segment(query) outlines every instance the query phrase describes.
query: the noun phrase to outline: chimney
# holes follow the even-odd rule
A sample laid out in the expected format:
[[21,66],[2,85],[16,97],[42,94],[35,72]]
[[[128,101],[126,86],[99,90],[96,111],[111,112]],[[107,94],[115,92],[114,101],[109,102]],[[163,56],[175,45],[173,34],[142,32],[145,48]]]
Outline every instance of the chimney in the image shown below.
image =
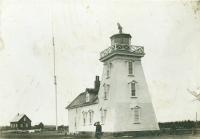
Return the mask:
[[99,76],[96,76],[96,78],[94,84],[94,89],[100,90],[99,89],[100,85]]

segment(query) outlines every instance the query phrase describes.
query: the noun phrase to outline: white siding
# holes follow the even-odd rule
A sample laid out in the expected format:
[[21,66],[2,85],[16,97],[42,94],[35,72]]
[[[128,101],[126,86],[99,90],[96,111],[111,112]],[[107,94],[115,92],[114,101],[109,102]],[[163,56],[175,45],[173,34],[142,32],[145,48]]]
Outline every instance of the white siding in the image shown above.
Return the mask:
[[[132,131],[155,130],[159,129],[155,114],[151,100],[148,88],[143,71],[142,65],[140,59],[141,58],[134,58],[123,56],[116,56],[105,62],[108,63],[112,63],[111,74],[109,70],[109,79],[107,76],[108,64],[104,64],[102,78],[99,93],[98,95],[99,99],[99,103],[94,105],[77,108],[77,113],[75,109],[69,110],[69,132],[74,133],[81,131],[95,131],[95,127],[93,126],[94,122],[98,121],[102,121],[103,125],[102,124],[103,132],[111,132]],[[82,120],[83,116],[82,117],[82,112],[89,112],[89,110],[94,111],[93,119],[93,123],[91,124],[89,119],[89,115],[87,115],[86,124],[84,125]],[[133,118],[132,109],[136,106],[140,106],[139,118],[139,122],[133,123],[134,116]],[[127,62],[129,61],[134,61],[133,72],[132,76],[128,75]],[[134,80],[135,82],[135,90],[136,96],[131,98],[130,82]],[[104,99],[105,95],[105,85],[109,85],[109,96],[107,100]],[[105,115],[101,116],[101,110],[104,112],[106,109]],[[74,119],[76,116],[76,124],[74,124]]]

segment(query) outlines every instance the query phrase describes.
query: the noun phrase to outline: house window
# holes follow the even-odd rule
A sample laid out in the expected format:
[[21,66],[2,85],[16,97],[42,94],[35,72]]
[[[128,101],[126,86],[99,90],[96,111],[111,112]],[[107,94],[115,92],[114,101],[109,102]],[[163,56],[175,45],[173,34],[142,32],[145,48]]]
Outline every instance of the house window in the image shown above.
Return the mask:
[[107,70],[106,73],[108,79],[110,75],[110,73],[109,68],[107,66]]
[[93,122],[93,115],[94,113],[91,109],[89,112],[89,124],[92,124]]
[[105,108],[104,110],[104,114],[103,123],[105,123],[107,114],[107,110]]
[[23,126],[23,124],[20,124],[21,129]]
[[76,120],[76,116],[74,119],[74,127],[76,128],[77,127]]
[[109,95],[110,85],[108,84],[104,84],[104,97],[103,95],[104,100],[107,100]]
[[26,123],[26,127],[28,128],[28,123]]
[[129,61],[128,64],[128,75],[133,75],[134,73],[134,62],[133,61]]
[[85,125],[86,121],[85,116],[85,112],[83,112],[83,125]]
[[86,102],[89,102],[89,93],[87,91],[86,96]]
[[140,123],[141,112],[141,108],[138,106],[137,106],[133,108],[132,109],[133,117],[132,115],[133,119],[133,123],[137,124]]
[[88,112],[82,112],[83,118],[83,125],[85,126],[86,125],[87,113]]
[[101,123],[103,123],[103,110],[100,110],[101,116]]
[[101,112],[101,123],[104,124],[105,124],[107,114],[107,110],[106,109],[102,109],[100,110]]
[[24,117],[24,121],[26,121],[26,117]]
[[136,96],[135,83],[136,82],[132,82],[130,83],[131,93],[131,97],[135,97]]

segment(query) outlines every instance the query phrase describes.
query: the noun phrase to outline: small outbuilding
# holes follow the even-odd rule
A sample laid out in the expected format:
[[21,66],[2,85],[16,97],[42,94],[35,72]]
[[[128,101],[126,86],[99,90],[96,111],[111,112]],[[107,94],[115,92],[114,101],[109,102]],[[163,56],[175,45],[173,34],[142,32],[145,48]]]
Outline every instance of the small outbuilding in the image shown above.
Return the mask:
[[37,124],[33,127],[36,129],[43,129],[44,128],[44,124],[41,122]]
[[13,129],[22,129],[23,130],[32,128],[31,127],[31,120],[24,114],[20,114],[18,113],[13,119],[10,123],[10,127]]

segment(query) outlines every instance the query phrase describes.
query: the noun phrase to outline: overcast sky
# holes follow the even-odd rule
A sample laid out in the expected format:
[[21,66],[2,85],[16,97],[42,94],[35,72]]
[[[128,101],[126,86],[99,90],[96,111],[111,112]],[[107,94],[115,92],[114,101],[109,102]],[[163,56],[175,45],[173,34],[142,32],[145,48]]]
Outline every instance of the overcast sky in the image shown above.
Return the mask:
[[99,52],[110,46],[110,36],[118,32],[116,24],[118,21],[123,27],[123,31],[132,35],[132,44],[144,46],[146,55],[142,60],[144,70],[158,121],[195,120],[195,112],[199,113],[200,120],[200,101],[193,101],[194,97],[185,90],[189,88],[193,90],[200,86],[200,6],[199,2],[193,1],[149,1],[117,0],[94,0],[51,0],[0,0],[0,106],[0,125],[8,125],[10,120],[18,113],[24,113],[31,118],[33,124],[37,123],[41,121],[45,124],[55,124],[55,109],[53,77],[53,63],[51,38],[52,32],[52,17],[53,19],[53,28],[55,36],[56,50],[56,63],[58,83],[58,112],[59,124],[67,124],[67,112],[65,108],[73,99],[87,87],[93,87],[93,82],[96,75],[102,75],[102,64],[99,60]]

